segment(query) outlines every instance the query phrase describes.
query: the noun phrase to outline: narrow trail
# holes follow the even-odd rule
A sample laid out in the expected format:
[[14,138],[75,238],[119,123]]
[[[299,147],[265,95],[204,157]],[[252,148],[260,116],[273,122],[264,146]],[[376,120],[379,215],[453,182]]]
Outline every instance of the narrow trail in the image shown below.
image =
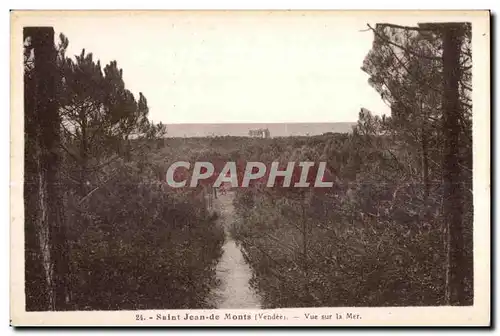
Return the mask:
[[250,286],[249,282],[252,276],[252,268],[246,263],[241,250],[230,236],[229,229],[234,217],[234,208],[232,203],[234,196],[234,192],[229,192],[225,195],[221,195],[216,199],[214,199],[214,206],[220,216],[218,220],[223,227],[225,232],[225,242],[222,248],[223,252],[222,256],[216,268],[216,272],[219,283],[218,287],[213,290],[212,295],[212,299],[217,309],[225,309],[246,308],[261,309],[260,299],[254,289]]

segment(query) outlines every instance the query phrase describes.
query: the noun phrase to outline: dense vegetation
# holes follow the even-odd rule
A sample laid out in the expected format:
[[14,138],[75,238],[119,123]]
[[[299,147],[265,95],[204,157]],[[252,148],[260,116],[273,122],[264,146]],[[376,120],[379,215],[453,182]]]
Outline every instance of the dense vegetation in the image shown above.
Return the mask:
[[[459,100],[456,108],[457,124],[450,125],[445,109],[450,100],[442,101],[440,90],[446,92],[441,55],[443,51],[442,36],[431,32],[379,24],[374,30],[375,42],[362,67],[370,76],[370,82],[392,109],[392,116],[379,117],[364,109],[360,111],[358,124],[351,135],[326,135],[305,140],[292,138],[273,141],[268,145],[253,145],[251,160],[259,161],[271,157],[281,161],[326,161],[340,182],[331,190],[263,189],[239,189],[235,201],[238,219],[233,229],[233,236],[240,241],[255,272],[254,282],[260,291],[266,307],[313,306],[383,306],[472,304],[472,162],[470,80],[470,26],[461,26],[460,45]],[[450,127],[455,130],[456,142],[449,148]],[[450,176],[457,178],[450,184]],[[456,160],[450,166],[450,158]]]
[[[343,306],[469,305],[473,300],[472,247],[472,129],[470,25],[461,25],[452,32],[423,28],[378,25],[372,29],[375,41],[362,66],[372,85],[391,108],[391,115],[380,117],[363,108],[352,133],[265,139],[245,137],[165,138],[165,126],[150,123],[146,97],[140,93],[138,99],[126,88],[116,61],[103,67],[84,51],[73,60],[64,54],[69,41],[63,35],[52,56],[55,85],[40,85],[37,64],[45,59],[32,52],[41,38],[35,34],[27,36],[25,50],[25,122],[26,127],[25,192],[26,239],[26,301],[28,310],[63,309],[204,308],[211,288],[215,285],[214,266],[220,256],[224,235],[206,204],[204,185],[194,189],[165,189],[165,170],[174,161],[249,162],[325,161],[335,186],[331,188],[265,188],[261,183],[237,189],[234,204],[236,212],[231,232],[254,271],[252,283],[262,296],[264,307]],[[51,86],[58,106],[45,106],[35,99],[51,94],[41,90]],[[41,111],[55,111],[52,125]]]
[[[207,211],[204,198],[196,197],[196,193],[171,193],[163,189],[156,173],[164,162],[148,160],[147,154],[162,146],[164,126],[152,124],[147,118],[148,110],[146,97],[140,92],[138,100],[126,88],[116,62],[112,62],[101,69],[100,63],[84,51],[73,59],[64,54],[69,41],[63,35],[57,48],[36,49],[43,37],[38,30],[27,34],[25,41],[25,190],[26,264],[26,310],[123,309],[206,308],[206,298],[215,281],[214,267],[220,255],[224,236],[221,228],[216,226],[213,215]],[[55,117],[50,121],[47,106],[41,106],[39,101],[51,94],[45,91],[47,87],[55,89]],[[52,139],[47,166],[43,166],[46,159],[43,154],[49,136],[39,137],[47,128]],[[42,62],[51,56],[54,64],[52,76],[40,76],[40,72],[52,69]],[[47,172],[52,172],[52,182],[46,183],[43,178]],[[39,81],[53,79],[52,87]],[[171,154],[182,155],[175,151],[167,151]]]

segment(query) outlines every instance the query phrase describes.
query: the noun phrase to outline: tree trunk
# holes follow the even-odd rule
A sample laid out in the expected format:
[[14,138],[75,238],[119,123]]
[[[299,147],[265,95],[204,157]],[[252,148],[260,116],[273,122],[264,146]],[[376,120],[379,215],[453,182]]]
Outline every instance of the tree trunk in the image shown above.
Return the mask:
[[307,222],[306,211],[306,194],[304,194],[304,198],[300,204],[301,208],[302,225],[303,245],[302,258],[303,256],[303,274],[304,272],[303,285],[304,297],[306,298],[306,302],[303,302],[307,305],[309,305],[310,294],[309,291],[309,269],[307,252],[308,246],[308,232],[307,228],[308,228]]
[[450,305],[464,305],[466,300],[465,285],[465,277],[467,265],[465,252],[463,218],[463,200],[459,162],[460,115],[459,92],[460,60],[461,32],[461,24],[445,24],[442,29],[443,37],[443,69],[444,77],[443,110],[444,155],[443,166],[444,198],[444,219],[447,224],[447,245],[449,280],[448,292],[446,296],[449,300]]
[[422,102],[420,104],[420,114],[422,117],[421,135],[422,157],[422,178],[425,192],[424,193],[425,200],[427,201],[430,193],[429,167],[428,139],[428,120],[427,114]]
[[88,139],[86,117],[84,107],[80,107],[79,116],[81,128],[81,133],[80,156],[80,178],[79,176],[80,182],[80,197],[85,197],[88,191],[87,184],[88,155]]
[[56,61],[56,52],[54,46],[54,29],[45,27],[24,28],[24,37],[31,37],[31,41],[34,51],[34,99],[35,103],[32,118],[29,122],[33,123],[35,173],[30,177],[35,184],[36,195],[33,199],[36,215],[32,217],[37,240],[44,277],[44,283],[39,290],[47,292],[42,296],[43,302],[38,306],[42,310],[61,310],[66,306],[68,295],[68,250],[62,208],[62,199],[59,185],[61,180],[59,174],[60,159],[58,150],[60,138],[59,131],[60,123],[56,100],[56,80],[57,76]]

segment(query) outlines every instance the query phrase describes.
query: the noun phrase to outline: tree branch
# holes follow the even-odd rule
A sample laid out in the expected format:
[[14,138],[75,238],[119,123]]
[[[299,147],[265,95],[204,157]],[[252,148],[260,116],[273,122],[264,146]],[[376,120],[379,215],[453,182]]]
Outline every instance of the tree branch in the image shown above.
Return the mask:
[[376,24],[376,26],[377,27],[387,28],[385,27],[400,29],[411,31],[424,32],[433,32],[437,31],[435,29],[418,27],[403,26],[401,25],[386,23],[380,23]]
[[407,52],[408,53],[413,55],[417,57],[433,60],[437,60],[442,61],[441,57],[430,56],[424,55],[420,55],[400,45],[399,45],[392,41],[382,36],[373,28],[368,24],[367,24],[369,28],[373,31],[375,35],[381,39],[381,40],[398,48]]

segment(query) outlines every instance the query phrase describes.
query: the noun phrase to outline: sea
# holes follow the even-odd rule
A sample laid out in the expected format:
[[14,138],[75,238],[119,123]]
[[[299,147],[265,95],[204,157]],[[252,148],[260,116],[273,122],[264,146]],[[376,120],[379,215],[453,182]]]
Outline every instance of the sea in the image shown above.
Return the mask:
[[351,133],[355,122],[333,122],[317,123],[298,122],[294,123],[202,123],[166,124],[167,132],[166,137],[199,137],[222,136],[250,136],[250,131],[262,130],[267,129],[271,137],[302,136],[310,136],[319,135],[330,132],[335,133]]

